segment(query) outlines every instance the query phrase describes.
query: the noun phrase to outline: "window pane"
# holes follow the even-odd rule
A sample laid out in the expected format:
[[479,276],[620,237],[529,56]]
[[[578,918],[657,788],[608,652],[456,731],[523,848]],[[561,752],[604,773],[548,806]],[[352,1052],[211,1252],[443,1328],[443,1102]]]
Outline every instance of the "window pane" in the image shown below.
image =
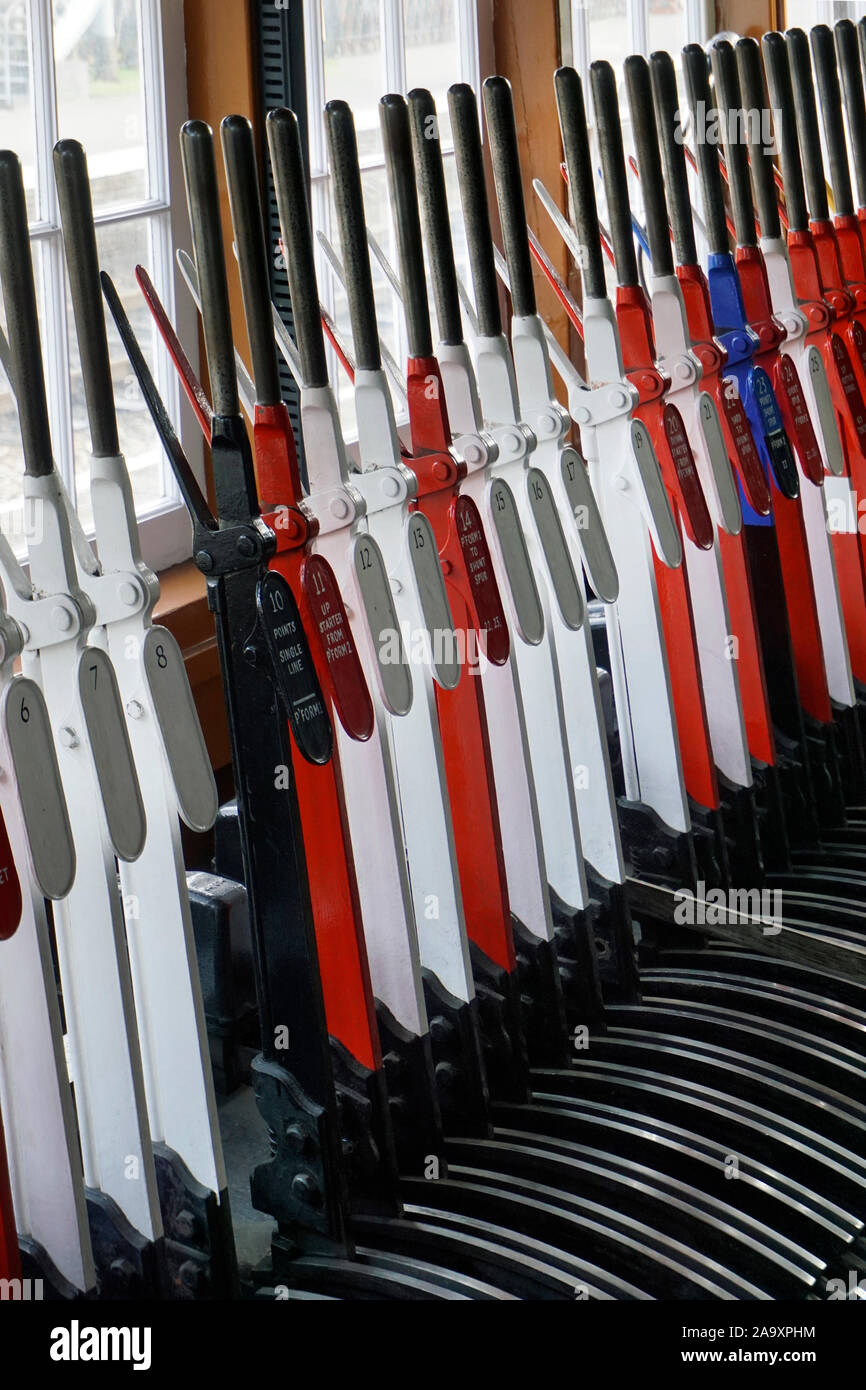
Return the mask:
[[95,6],[71,0],[64,4],[54,1],[54,29],[59,135],[79,139],[87,151],[96,212],[141,201],[150,197],[146,145],[138,0],[120,0]]
[[378,111],[378,102],[383,92],[379,0],[322,0],[325,98],[346,100],[353,110],[360,157],[381,151]]
[[832,19],[827,17],[826,12],[829,8],[826,4],[821,7],[824,12],[819,16],[817,12],[818,7],[815,0],[785,0],[785,27],[801,27],[807,30],[814,24],[820,21],[826,23],[832,23]]
[[443,142],[450,143],[451,137],[447,98],[447,90],[459,77],[461,69],[458,44],[458,16],[456,0],[405,0],[404,13],[407,91],[415,87],[430,89],[436,103]]
[[665,50],[677,56],[687,41],[687,28],[685,0],[650,0],[647,23],[649,51]]
[[36,152],[34,103],[33,98],[33,73],[29,24],[29,5],[22,0],[0,0],[0,147],[17,151],[23,165],[29,219],[34,222],[41,215],[37,199],[35,158]]
[[620,79],[622,62],[633,50],[629,25],[626,0],[587,0],[587,17],[590,60],[604,59],[612,64]]
[[[165,494],[162,451],[127,357],[108,312],[109,347],[121,448],[130,472],[137,511],[141,513],[153,508]],[[141,263],[157,278],[150,234],[157,231],[157,217],[110,224],[97,230],[100,267],[111,275],[152,371],[156,372],[155,335],[151,317],[134,277],[134,265]],[[82,374],[70,302],[68,311],[70,370],[75,458],[75,490],[77,510],[85,527],[92,525],[90,486],[90,440]],[[157,283],[157,291],[163,299],[164,286]]]

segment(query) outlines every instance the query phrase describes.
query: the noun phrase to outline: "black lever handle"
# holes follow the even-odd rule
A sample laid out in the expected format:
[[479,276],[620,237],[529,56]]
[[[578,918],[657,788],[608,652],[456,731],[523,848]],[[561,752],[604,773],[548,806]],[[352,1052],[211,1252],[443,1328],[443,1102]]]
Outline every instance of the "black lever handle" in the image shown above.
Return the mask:
[[310,388],[322,388],[328,385],[328,370],[320,312],[310,216],[299,129],[295,113],[286,108],[277,108],[267,114],[266,128],[297,343],[305,385]]
[[508,266],[512,306],[516,317],[526,317],[535,314],[537,309],[532,262],[527,231],[526,214],[511,85],[505,77],[494,76],[486,79],[483,85],[483,97],[504,247]]
[[715,85],[716,103],[720,111],[720,123],[728,176],[736,238],[740,246],[755,246],[757,242],[754,212],[746,146],[740,137],[740,128],[749,122],[742,106],[735,51],[728,41],[720,41],[711,47],[711,64]]
[[765,133],[768,129],[769,113],[760,48],[754,38],[743,38],[736,43],[736,55],[742,100],[745,111],[753,189],[763,236],[775,239],[781,238],[781,226],[773,160],[765,139]]
[[412,142],[422,224],[427,246],[434,302],[438,319],[441,342],[450,345],[458,345],[464,341],[458,284],[436,107],[431,93],[425,89],[414,89],[408,96]]
[[380,121],[385,149],[386,167],[398,253],[410,355],[421,358],[432,356],[433,348],[417,192],[412,154],[408,107],[404,97],[388,93],[379,103]]
[[100,279],[101,287],[151,417],[159,435],[185,504],[197,530],[203,532],[217,530],[217,524],[184,452],[113,282],[106,272],[101,272]]
[[674,235],[674,243],[677,261],[682,265],[695,265],[698,259],[681,120],[675,67],[671,54],[659,50],[650,56],[649,64],[656,123],[664,168],[664,176]]
[[239,404],[224,249],[221,226],[213,132],[204,121],[189,121],[181,129],[181,144],[189,214],[202,308],[202,321],[214,413],[218,417],[239,416]]
[[49,476],[53,470],[52,450],[23,178],[20,161],[14,151],[0,151],[0,281],[5,309],[14,389],[17,399],[26,475],[33,477]]
[[638,285],[637,261],[633,237],[626,168],[614,70],[608,62],[596,61],[591,64],[590,77],[598,129],[602,169],[609,215],[611,238],[619,283],[624,286]]
[[[704,220],[710,254],[726,254],[729,250],[729,244],[721,173],[717,149],[706,140],[700,132],[694,140],[694,151],[700,179],[704,209]],[[689,44],[682,51],[683,69],[692,121],[697,129],[698,122],[704,122],[714,106],[710,91],[707,54],[699,44]]]
[[816,221],[828,221],[829,212],[819,128],[808,41],[803,29],[793,28],[785,32],[785,42],[788,54],[793,90],[795,114],[811,218]]
[[502,332],[502,326],[498,281],[496,271],[477,102],[475,93],[468,84],[455,84],[449,89],[448,97],[458,179],[474,292],[479,332],[483,337],[496,337]]
[[654,274],[668,276],[673,274],[673,258],[669,232],[668,214],[653,101],[649,67],[644,56],[635,54],[626,58],[624,68],[646,223],[647,236]]
[[779,152],[779,160],[783,183],[788,224],[791,231],[802,231],[808,229],[808,214],[794,107],[794,101],[788,53],[783,36],[775,30],[763,35],[762,48],[770,97],[774,113],[774,130]]
[[221,122],[221,139],[234,235],[237,248],[243,303],[258,403],[264,406],[278,405],[282,398],[278,361],[274,339],[267,249],[259,186],[258,169],[251,123],[242,115],[229,115]]
[[560,67],[553,78],[568,180],[570,205],[581,253],[581,264],[584,292],[588,297],[598,299],[606,297],[606,277],[599,233],[593,164],[590,150],[582,81],[573,67]]
[[850,142],[853,155],[859,206],[866,206],[866,105],[860,61],[857,27],[849,20],[843,19],[836,23],[834,32],[836,49],[841,76]]
[[326,125],[333,188],[357,368],[376,372],[382,365],[360,169],[354,120],[351,110],[345,101],[333,100],[325,108]]
[[830,179],[833,192],[835,213],[841,216],[852,216],[855,212],[843,121],[841,92],[833,34],[827,25],[822,24],[812,28],[810,38],[816,83],[820,98],[822,117],[830,169]]
[[120,450],[102,295],[100,291],[98,255],[93,215],[91,188],[84,149],[76,140],[61,140],[54,148],[53,159],[65,253],[86,400],[93,455],[106,458],[116,456]]

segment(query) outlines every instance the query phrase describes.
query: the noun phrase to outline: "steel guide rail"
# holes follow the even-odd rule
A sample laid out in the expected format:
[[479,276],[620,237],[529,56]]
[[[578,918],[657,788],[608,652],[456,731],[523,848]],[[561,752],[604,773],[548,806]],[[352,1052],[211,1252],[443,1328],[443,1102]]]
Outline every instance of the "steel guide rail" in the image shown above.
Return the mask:
[[5,295],[12,371],[18,403],[25,460],[24,505],[34,508],[40,523],[28,539],[30,577],[24,575],[7,546],[0,555],[9,611],[27,630],[21,669],[43,689],[69,814],[77,865],[74,882],[53,912],[65,1020],[67,1057],[75,1095],[91,1230],[106,1281],[120,1292],[161,1290],[169,1279],[125,932],[124,909],[114,856],[130,863],[142,853],[146,835],[145,815],[117,680],[110,656],[100,647],[95,606],[80,582],[75,528],[71,527],[69,505],[52,459],[21,170],[17,157],[7,151],[0,160],[3,211],[0,226],[0,273]]
[[91,641],[106,650],[114,663],[148,824],[144,848],[136,861],[119,865],[124,900],[135,907],[127,916],[127,937],[148,1108],[172,1280],[178,1296],[226,1296],[236,1282],[233,1238],[178,818],[199,833],[212,827],[217,811],[216,787],[180,649],[169,630],[152,622],[152,609],[160,593],[157,577],[142,561],[129,476],[119,445],[86,156],[78,142],[64,140],[55,147],[54,160],[67,265],[86,395],[91,442],[91,480],[98,565],[71,508],[69,516],[81,588],[92,599],[98,628]]

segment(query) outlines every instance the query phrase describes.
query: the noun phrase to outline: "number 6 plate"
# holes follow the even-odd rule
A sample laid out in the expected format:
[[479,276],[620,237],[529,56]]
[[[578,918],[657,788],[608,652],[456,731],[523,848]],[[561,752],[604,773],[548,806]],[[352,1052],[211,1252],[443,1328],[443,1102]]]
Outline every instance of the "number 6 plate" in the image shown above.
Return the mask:
[[56,900],[68,894],[74,880],[76,864],[74,847],[49,719],[41,691],[34,682],[24,676],[12,680],[6,691],[3,704],[3,715],[22,813],[30,850],[31,865],[36,883],[44,896]]

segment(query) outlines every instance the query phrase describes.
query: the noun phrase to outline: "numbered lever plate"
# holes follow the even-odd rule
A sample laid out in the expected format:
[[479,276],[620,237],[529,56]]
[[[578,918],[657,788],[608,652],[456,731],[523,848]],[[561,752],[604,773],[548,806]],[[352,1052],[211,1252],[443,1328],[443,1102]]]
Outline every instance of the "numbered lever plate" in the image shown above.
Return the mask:
[[760,515],[767,516],[771,509],[771,495],[740,396],[736,379],[732,377],[722,380],[719,398],[734,445],[739,478],[750,506]]
[[275,571],[268,571],[259,582],[257,597],[259,616],[272,665],[274,681],[299,752],[310,763],[324,765],[330,760],[333,744],[333,732],[295,599],[286,580]]
[[795,366],[789,354],[783,352],[779,354],[776,377],[789,434],[793,433],[804,473],[813,484],[820,485],[823,481],[823,463],[820,450]]
[[721,520],[725,530],[732,535],[739,534],[742,526],[742,516],[732,469],[715,400],[707,391],[701,391],[698,397],[698,419],[721,511]]
[[199,832],[207,831],[214,823],[218,808],[217,789],[187,676],[182,653],[172,634],[165,627],[155,626],[149,629],[144,640],[142,653],[145,682],[164,747],[174,788],[179,815],[190,828]]
[[66,896],[74,882],[76,863],[74,844],[48,714],[40,688],[27,677],[16,677],[4,693],[2,713],[29,847],[34,880],[43,896],[56,900]]
[[108,655],[99,648],[88,647],[80,654],[77,679],[78,691],[104,809],[109,839],[118,858],[130,862],[138,858],[144,846],[146,835],[146,819],[124,714],[114,670]]
[[489,509],[494,531],[509,589],[517,628],[524,641],[532,645],[539,645],[544,633],[544,616],[539,595],[515,501],[510,488],[503,479],[496,478],[491,481],[489,489]]
[[651,437],[641,421],[632,419],[629,425],[633,457],[645,505],[645,517],[657,556],[668,568],[677,568],[682,562],[682,545]]
[[579,630],[584,620],[585,604],[580,585],[573,566],[553,495],[544,474],[538,468],[530,468],[526,475],[527,493],[535,524],[562,619],[571,630]]
[[349,620],[332,568],[323,556],[315,554],[304,557],[300,573],[301,589],[312,619],[312,631],[315,635],[327,674],[329,689],[340,721],[349,736],[359,741],[367,741],[373,733],[375,718],[373,705],[352,635]]
[[673,471],[668,478],[669,485],[677,498],[681,516],[691,540],[701,549],[711,549],[714,537],[714,529],[701,486],[696,466],[681,414],[674,404],[668,403],[663,408],[663,423],[668,453]]
[[762,368],[754,366],[749,369],[749,380],[761,421],[762,431],[778,488],[782,495],[791,501],[799,496],[799,479],[790,444],[785,433],[782,420],[769,378]]
[[485,655],[493,665],[503,665],[508,659],[510,645],[507,624],[480,513],[473,500],[466,495],[460,495],[451,503],[451,513],[461,551],[468,587],[468,599],[475,616],[479,638],[483,638]]
[[850,324],[852,341],[860,363],[862,371],[866,372],[866,334],[860,322],[856,319],[852,319]]
[[454,624],[433,531],[428,519],[421,512],[414,512],[407,518],[406,535],[408,553],[416,590],[430,644],[432,671],[440,687],[448,690],[455,689],[461,674],[459,655]]
[[363,534],[355,538],[353,546],[353,562],[360,595],[376,655],[376,668],[381,694],[387,708],[392,714],[405,715],[412,705],[412,682],[389,581],[380,549],[371,535]]
[[560,461],[563,482],[571,510],[588,581],[598,598],[608,603],[614,603],[618,597],[619,583],[616,568],[584,462],[577,450],[567,446],[562,452]]
[[[847,407],[854,424],[861,452],[866,456],[866,410],[847,347],[838,334],[833,333],[829,336],[836,374],[846,399]],[[821,398],[823,385],[830,403],[830,418],[835,420],[823,359],[815,347],[809,347],[809,366],[819,410],[822,410]],[[839,476],[844,471],[844,462],[838,449],[837,458],[829,457],[831,470]]]
[[22,896],[19,876],[13,858],[12,851],[3,817],[0,814],[0,941],[8,939],[14,934],[21,920],[22,904]]

